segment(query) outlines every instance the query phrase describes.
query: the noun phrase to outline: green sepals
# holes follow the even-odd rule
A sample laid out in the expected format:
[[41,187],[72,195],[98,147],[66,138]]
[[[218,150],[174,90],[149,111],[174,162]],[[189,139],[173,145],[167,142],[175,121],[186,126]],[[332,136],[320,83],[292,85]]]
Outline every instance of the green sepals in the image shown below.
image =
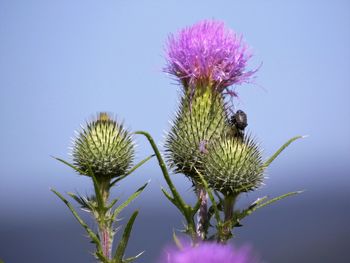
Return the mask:
[[263,165],[265,168],[269,166],[279,155],[279,154],[293,142],[299,139],[305,138],[307,136],[295,136],[289,140],[284,144],[269,158]]
[[206,150],[206,145],[220,138],[225,130],[228,120],[224,100],[222,94],[217,92],[209,87],[198,87],[193,92],[194,94],[184,93],[181,99],[180,105],[172,127],[166,139],[165,148],[165,155],[170,167],[177,173],[182,173],[189,177],[193,181],[197,181],[195,169],[202,170],[202,164],[201,159]]
[[[112,262],[115,263],[131,262],[129,258],[129,261],[124,261],[123,258],[129,239],[132,228],[135,220],[139,212],[137,211],[135,211],[130,218],[125,228],[121,239],[117,248]],[[140,255],[136,256],[137,257]]]

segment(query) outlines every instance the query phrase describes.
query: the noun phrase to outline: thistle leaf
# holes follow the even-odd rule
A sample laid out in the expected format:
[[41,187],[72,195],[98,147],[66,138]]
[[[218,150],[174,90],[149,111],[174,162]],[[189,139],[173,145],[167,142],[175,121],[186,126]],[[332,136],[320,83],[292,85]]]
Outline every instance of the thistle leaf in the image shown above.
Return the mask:
[[113,199],[110,203],[110,204],[106,207],[108,211],[110,209],[119,201],[119,198],[114,198],[116,199]]
[[283,199],[287,197],[302,193],[304,191],[293,191],[295,192],[290,192],[274,198],[264,202],[267,198],[266,196],[258,199],[246,209],[245,208],[242,212],[238,213],[235,219],[239,220],[238,221],[244,218],[252,213],[258,209],[266,206],[273,203]]
[[128,258],[123,260],[122,262],[125,263],[129,263],[134,261],[140,257],[145,251],[143,251],[138,254],[138,255],[131,257]]
[[70,203],[70,202],[65,199],[60,193],[53,189],[50,190],[59,197],[66,205],[69,208],[73,215],[76,219],[82,226],[86,231],[90,237],[92,241],[92,242],[96,244],[98,250],[102,249],[101,246],[100,241],[98,237],[88,226],[80,217],[73,207]]
[[80,170],[79,168],[60,158],[59,158],[52,156],[53,158],[66,165],[72,168],[77,172],[80,174],[85,175],[87,175],[87,172],[85,171]]
[[263,165],[265,168],[269,166],[279,155],[279,154],[293,142],[299,139],[304,138],[306,137],[304,136],[297,136],[295,137],[294,137],[289,140],[284,144],[269,158]]
[[116,263],[123,262],[123,258],[128,242],[132,228],[133,225],[136,218],[138,214],[138,211],[135,211],[130,218],[124,230],[124,232],[121,239],[119,244],[116,250],[116,252],[112,261]]
[[81,205],[81,209],[82,208],[89,211],[93,211],[94,209],[93,203],[92,205],[89,200],[79,195],[73,194],[75,193],[68,192],[67,194],[71,197],[78,203]]
[[266,206],[283,199],[287,197],[302,193],[304,191],[293,191],[295,192],[290,192],[274,198],[267,201],[266,202],[256,206],[255,210]]
[[124,175],[115,179],[115,180],[111,182],[110,187],[114,186],[115,184],[123,179],[127,176],[134,172],[136,170],[140,167],[145,163],[151,159],[156,155],[154,154],[151,155],[141,161],[132,168]]
[[125,207],[127,207],[132,201],[138,197],[148,184],[150,182],[148,182],[141,187],[129,197],[126,201],[116,208],[114,212],[113,211],[112,219],[115,220],[115,219]]
[[161,190],[167,199],[173,204],[181,211],[183,212],[181,207],[179,205],[177,201],[162,187],[161,186]]
[[105,208],[100,186],[90,166],[89,167],[88,173],[91,178],[92,178],[95,192],[96,200],[99,208],[103,209]]

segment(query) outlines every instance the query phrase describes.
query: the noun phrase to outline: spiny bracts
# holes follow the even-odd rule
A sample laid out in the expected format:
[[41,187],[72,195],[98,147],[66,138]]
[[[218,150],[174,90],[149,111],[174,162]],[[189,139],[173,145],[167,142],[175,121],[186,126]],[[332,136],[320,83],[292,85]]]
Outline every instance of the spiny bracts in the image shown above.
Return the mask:
[[224,100],[222,94],[213,90],[209,87],[199,87],[195,89],[193,94],[189,94],[190,91],[184,92],[181,101],[179,109],[176,115],[174,123],[166,139],[165,147],[166,151],[166,157],[171,168],[177,173],[183,173],[195,182],[198,175],[194,168],[198,170],[202,170],[201,165],[201,158],[206,152],[206,145],[220,138],[224,132],[227,125],[228,121]]
[[225,195],[238,194],[242,192],[247,192],[255,189],[260,186],[263,180],[264,169],[261,150],[256,142],[248,136],[244,137],[243,140],[226,135],[221,138],[208,145],[207,153],[203,157],[203,176],[210,186],[216,190],[221,192]]
[[78,134],[74,142],[72,153],[74,164],[87,175],[89,170],[99,179],[110,179],[114,177],[118,177],[124,175],[131,166],[134,158],[134,144],[131,135],[123,126],[124,125],[118,123],[106,113],[100,113],[97,118],[97,119],[87,123]]

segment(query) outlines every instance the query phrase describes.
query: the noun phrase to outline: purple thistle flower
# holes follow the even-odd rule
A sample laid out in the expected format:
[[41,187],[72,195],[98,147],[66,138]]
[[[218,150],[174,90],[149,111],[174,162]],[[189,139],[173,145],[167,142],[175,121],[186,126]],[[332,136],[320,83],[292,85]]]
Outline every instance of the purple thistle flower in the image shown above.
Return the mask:
[[182,249],[174,248],[170,248],[165,251],[163,257],[158,263],[258,263],[259,261],[253,256],[249,247],[243,247],[238,249],[228,245],[219,244],[214,242],[204,242],[194,247],[190,245],[185,245]]
[[223,22],[212,20],[204,20],[190,27],[185,28],[176,34],[172,34],[169,36],[166,48],[166,56],[167,64],[164,71],[176,77],[184,85],[185,89],[189,88],[204,87],[209,86],[221,92],[225,89],[230,95],[235,94],[227,88],[234,84],[241,84],[250,81],[251,77],[258,70],[249,71],[245,71],[248,60],[252,57],[247,45],[242,41],[242,36],[227,28]]

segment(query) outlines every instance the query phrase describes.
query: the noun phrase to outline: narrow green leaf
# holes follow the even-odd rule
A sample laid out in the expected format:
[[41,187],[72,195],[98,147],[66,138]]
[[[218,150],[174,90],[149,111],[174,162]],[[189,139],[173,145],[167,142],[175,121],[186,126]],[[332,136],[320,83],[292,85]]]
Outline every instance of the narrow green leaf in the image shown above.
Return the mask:
[[289,140],[276,151],[274,155],[269,158],[264,164],[263,167],[265,167],[265,168],[269,166],[279,155],[279,154],[293,142],[299,139],[307,137],[305,136],[297,136],[295,137],[294,137]]
[[108,206],[107,205],[107,210],[112,208],[119,200],[119,198],[115,198],[117,199],[112,200]]
[[132,173],[140,167],[145,163],[151,159],[156,155],[154,154],[151,155],[141,161],[132,168],[124,175],[120,177],[115,179],[115,180],[111,182],[110,187],[111,187],[124,178]]
[[68,192],[67,194],[71,197],[78,203],[81,205],[81,208],[86,209],[90,211],[93,211],[94,210],[94,206],[85,198],[79,195],[73,194],[75,193]]
[[138,254],[138,255],[131,257],[128,258],[123,260],[122,262],[125,263],[129,263],[134,261],[140,257],[145,251],[143,251]]
[[144,135],[149,142],[157,158],[158,162],[163,174],[163,176],[169,187],[169,188],[173,195],[174,199],[176,199],[178,204],[181,208],[181,212],[185,213],[186,209],[186,204],[181,197],[169,176],[166,165],[155,142],[150,134],[144,131],[138,131],[134,132],[134,134]]
[[302,193],[304,191],[293,191],[295,192],[290,192],[274,198],[267,201],[263,203],[261,203],[267,199],[267,197],[266,196],[257,200],[251,205],[249,207],[238,214],[236,219],[240,220],[244,218],[252,213],[258,209],[266,206],[273,203],[283,199],[287,197]]
[[274,198],[269,200],[264,203],[260,204],[261,205],[256,206],[255,210],[261,208],[278,201],[290,196],[296,195],[301,193],[304,191],[293,191],[295,192],[290,192]]
[[60,193],[53,189],[50,190],[59,197],[66,205],[70,210],[74,216],[77,220],[82,226],[86,231],[92,240],[96,245],[98,249],[101,249],[101,246],[100,241],[98,237],[88,226],[80,217],[73,207]]
[[95,195],[98,207],[102,209],[105,209],[105,205],[103,199],[101,189],[98,181],[91,168],[90,166],[87,174],[92,178],[95,192]]
[[128,243],[131,231],[135,220],[138,214],[138,211],[135,211],[130,218],[124,230],[122,237],[116,250],[116,252],[114,256],[113,261],[116,263],[122,262],[125,251],[126,248]]
[[113,213],[112,219],[115,220],[115,219],[125,207],[127,207],[134,199],[138,197],[148,184],[148,182],[141,187],[134,193],[123,203],[119,206],[117,207]]
[[249,209],[253,208],[260,204],[268,198],[267,196],[262,196],[264,197],[259,198],[252,203],[249,207]]
[[77,172],[83,175],[87,175],[87,173],[86,172],[81,170],[72,164],[71,164],[68,162],[60,158],[58,158],[53,156],[51,156],[55,159],[70,167],[76,171]]
[[161,186],[161,190],[167,199],[173,204],[181,211],[182,211],[181,208],[175,199],[162,187]]
[[108,259],[107,260],[105,256],[104,256],[102,251],[98,251],[94,253],[97,259],[102,263],[110,263]]

